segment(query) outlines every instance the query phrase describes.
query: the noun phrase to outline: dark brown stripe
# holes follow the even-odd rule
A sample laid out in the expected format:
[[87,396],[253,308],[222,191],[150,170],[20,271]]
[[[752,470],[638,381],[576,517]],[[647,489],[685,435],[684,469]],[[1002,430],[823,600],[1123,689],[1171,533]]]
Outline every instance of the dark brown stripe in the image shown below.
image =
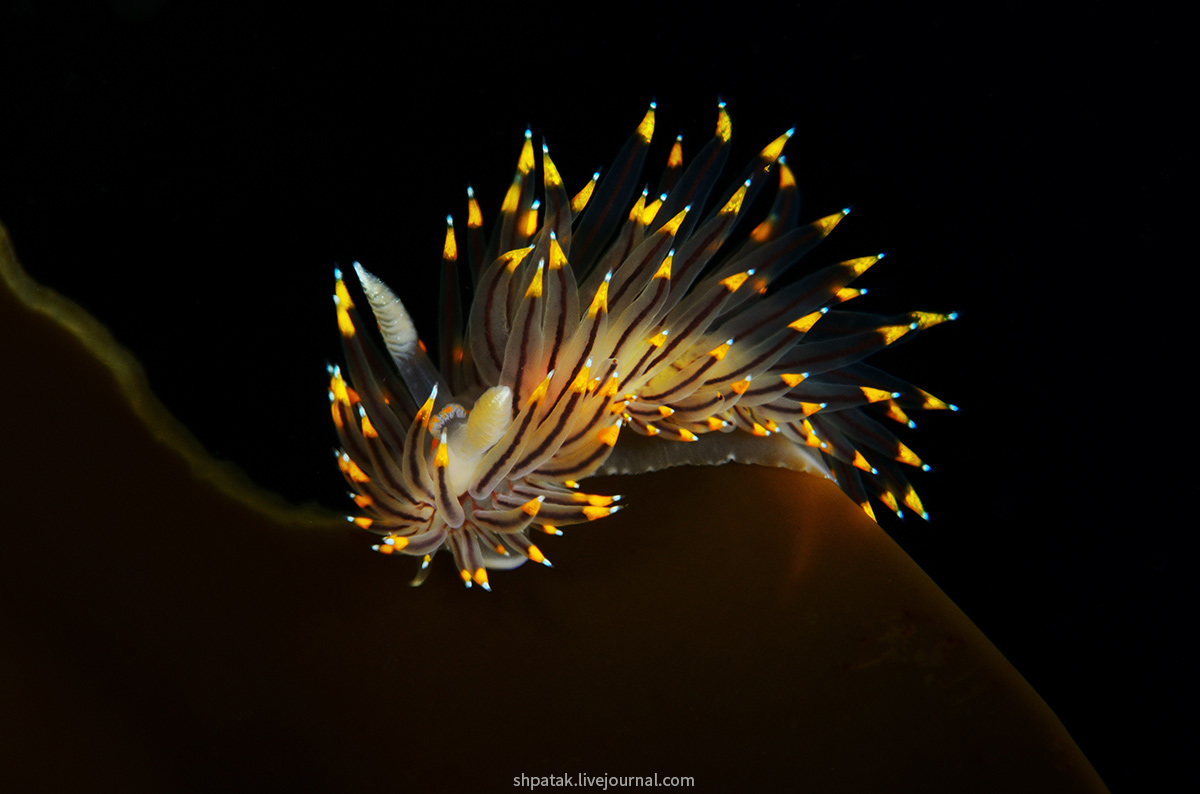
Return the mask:
[[[602,442],[597,449],[585,459],[569,467],[539,469],[538,473],[551,477],[562,477],[585,470],[602,457],[610,452],[612,448]],[[547,517],[554,518],[562,518],[553,515],[553,511],[549,509]],[[546,510],[545,503],[542,510]]]
[[513,436],[509,444],[501,455],[487,471],[484,477],[479,478],[477,482],[484,483],[489,482],[515,453],[520,439],[524,434],[533,417],[535,408],[531,408],[525,417],[517,432]]
[[751,361],[720,377],[710,379],[704,382],[703,386],[709,386],[714,384],[728,381],[741,380],[739,376],[751,371],[756,368],[763,362],[779,351],[783,347],[794,342],[796,337],[788,335],[782,338],[780,342]]
[[513,470],[519,470],[538,457],[551,445],[570,419],[575,405],[581,396],[580,392],[574,392],[568,400],[565,409],[560,416],[553,429],[536,448],[527,454],[513,466]]
[[664,391],[657,394],[649,395],[642,395],[638,398],[649,402],[653,401],[660,402],[667,397],[679,391],[699,378],[713,366],[717,363],[717,359],[710,354],[706,354],[709,361],[704,362],[698,370],[683,380]]

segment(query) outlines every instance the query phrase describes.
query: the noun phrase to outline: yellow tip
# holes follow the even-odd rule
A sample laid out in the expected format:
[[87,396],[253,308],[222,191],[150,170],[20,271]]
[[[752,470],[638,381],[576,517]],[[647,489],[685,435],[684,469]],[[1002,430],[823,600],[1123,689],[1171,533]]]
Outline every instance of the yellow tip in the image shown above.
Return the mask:
[[653,221],[662,205],[662,198],[656,198],[645,206],[640,214],[639,219],[640,224],[644,226],[649,226]]
[[678,213],[666,223],[662,226],[661,230],[673,236],[675,235],[686,217],[688,210],[686,208]]
[[443,259],[450,262],[457,261],[457,246],[453,226],[449,224],[447,224],[443,253]]
[[895,456],[895,460],[899,461],[908,465],[915,466],[922,466],[922,461],[911,449],[899,441],[897,454]]
[[751,273],[748,271],[732,275],[719,282],[731,292],[736,291],[750,277]]
[[520,225],[522,232],[528,237],[533,235],[536,231],[538,227],[538,214],[536,208],[530,208],[524,215]]
[[910,421],[906,413],[900,407],[896,401],[893,399],[888,401],[886,416],[896,422],[907,425]]
[[353,338],[356,332],[356,330],[352,320],[348,313],[339,307],[337,311],[337,322],[340,333],[347,338]]
[[870,387],[860,387],[860,389],[866,399],[870,402],[878,402],[886,399],[890,399],[892,393],[886,390]]
[[891,326],[884,326],[876,329],[877,332],[881,334],[886,344],[890,345],[898,339],[908,333],[912,329],[907,325],[893,325]]
[[819,228],[823,235],[828,235],[847,214],[842,211],[817,219],[813,224]]
[[761,158],[770,162],[775,161],[780,155],[785,145],[791,137],[789,133],[784,133],[774,140],[763,149],[760,155]]
[[532,142],[531,137],[527,134],[524,140],[519,158],[517,167],[520,174],[525,175],[529,174],[534,168],[535,162]]
[[588,310],[588,318],[594,318],[601,312],[607,313],[607,302],[608,280],[603,280],[600,284]]
[[468,201],[468,213],[467,224],[469,229],[477,229],[482,227],[483,223],[482,214],[478,200],[472,195]]
[[541,298],[543,291],[543,276],[544,262],[539,262],[529,287],[524,296],[526,299],[533,298]]
[[664,260],[655,273],[652,279],[659,279],[661,278],[670,279],[671,275],[673,256],[668,255]]
[[[839,264],[853,271],[855,277],[859,276],[872,266],[879,261],[879,255],[856,258],[845,261]],[[836,217],[840,220],[843,216],[839,213]],[[833,219],[836,216],[828,216]]]
[[501,254],[498,258],[504,265],[507,272],[512,273],[524,260],[527,255],[533,250],[533,246],[529,246],[524,248],[514,249]]
[[723,106],[719,108],[717,125],[715,135],[723,142],[728,142],[731,137],[731,119]]
[[788,327],[800,333],[804,333],[811,329],[816,322],[820,319],[823,314],[821,311],[815,311],[797,319],[788,325]]
[[928,410],[947,410],[952,408],[950,404],[945,402],[931,394],[920,389],[917,389],[924,399],[921,408]]
[[590,377],[590,368],[585,364],[581,368],[575,379],[572,382],[569,387],[572,390],[581,393],[586,392]]
[[549,270],[557,271],[567,264],[567,258],[561,246],[556,238],[551,238],[548,263]]
[[786,163],[781,163],[778,165],[779,171],[779,185],[780,189],[796,187],[796,181],[793,173]]
[[352,481],[359,483],[365,483],[370,482],[369,476],[352,460],[347,457],[339,457],[339,467],[349,476]]
[[771,239],[775,230],[776,224],[776,219],[774,215],[766,219],[753,229],[750,234],[750,238],[757,242],[765,242]]
[[513,213],[517,210],[521,191],[519,182],[515,182],[510,185],[502,202],[501,209],[501,213]]
[[334,374],[330,377],[330,390],[333,394],[336,401],[344,405],[349,406],[350,402],[345,381],[341,376],[340,371],[335,370]]
[[922,330],[932,327],[939,324],[953,320],[954,316],[948,314],[917,311],[911,313],[911,317],[918,324],[918,328]]
[[720,211],[721,214],[735,213],[739,212],[746,195],[748,187],[744,182],[731,197],[724,207]]
[[649,143],[652,139],[655,123],[655,110],[653,104],[647,111],[644,117],[637,128],[637,134],[640,135],[645,143]]
[[563,183],[562,179],[548,152],[543,148],[543,157],[544,185],[548,188],[561,186]]
[[421,424],[422,428],[427,427],[432,413],[434,403],[435,395],[431,394],[430,396],[421,407],[414,418],[414,422]]
[[644,223],[643,218],[643,214],[645,210],[645,204],[646,196],[644,192],[638,198],[629,213],[628,220],[634,223]]
[[572,496],[573,501],[582,503],[586,503],[590,505],[603,507],[612,505],[614,501],[614,497],[597,494],[591,494],[577,493]]
[[549,384],[553,371],[545,376],[531,394],[527,404],[540,404],[547,394]]
[[596,436],[597,440],[606,445],[611,447],[615,445],[618,437],[620,428],[618,424],[613,424],[599,431]]
[[577,214],[585,208],[593,193],[596,186],[596,180],[592,179],[571,199],[571,209],[573,214]]
[[682,146],[680,141],[676,139],[673,144],[669,154],[667,165],[668,169],[681,167],[683,161]]
[[919,514],[924,514],[924,509],[922,504],[913,487],[910,485],[906,487],[903,499],[904,504],[914,511]]
[[339,329],[343,336],[351,339],[355,334],[355,327],[348,313],[354,306],[344,282],[339,279],[336,283],[335,288],[337,319]]
[[343,279],[338,279],[335,284],[335,293],[339,310],[348,310],[355,307]]
[[378,433],[367,415],[363,414],[361,418],[361,425],[363,437],[373,439],[378,438]]

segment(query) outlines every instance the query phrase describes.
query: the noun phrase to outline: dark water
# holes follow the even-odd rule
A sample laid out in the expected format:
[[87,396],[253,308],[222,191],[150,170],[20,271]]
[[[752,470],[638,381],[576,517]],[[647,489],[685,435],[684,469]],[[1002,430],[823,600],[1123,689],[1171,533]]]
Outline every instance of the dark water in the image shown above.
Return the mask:
[[653,96],[660,108],[657,167],[674,132],[685,133],[685,157],[710,136],[718,94],[731,104],[737,165],[778,133],[796,124],[789,152],[811,218],[853,203],[854,213],[812,258],[820,264],[884,249],[893,255],[865,278],[864,310],[960,310],[963,320],[889,353],[886,366],[965,410],[926,418],[911,444],[937,471],[917,482],[933,522],[884,520],[885,527],[1047,699],[1113,790],[1142,782],[1187,753],[1183,738],[1156,728],[1192,694],[1170,626],[1190,599],[1170,499],[1183,477],[1169,472],[1147,479],[1155,418],[1133,388],[1111,385],[1134,368],[1159,373],[1158,348],[1135,341],[1137,322],[1114,318],[1131,275],[1100,278],[1115,240],[1153,251],[1176,211],[1154,199],[1173,179],[1170,133],[1146,147],[1130,142],[1160,103],[1138,74],[1170,75],[1174,49],[1160,43],[1170,24],[1153,19],[1121,48],[1104,48],[1072,21],[998,7],[988,24],[947,14],[868,16],[851,7],[739,11],[722,20],[531,17],[518,29],[507,16],[429,21],[371,10],[274,17],[204,4],[161,2],[52,14],[35,3],[7,3],[0,28],[7,140],[0,178],[0,212],[30,273],[94,311],[145,364],[156,392],[209,449],[290,500],[343,504],[342,484],[331,462],[324,365],[340,356],[329,299],[333,264],[359,259],[393,284],[425,329],[434,323],[432,297],[445,213],[462,216],[464,186],[474,184],[487,212],[501,199],[526,123],[547,140],[571,190],[615,153]]

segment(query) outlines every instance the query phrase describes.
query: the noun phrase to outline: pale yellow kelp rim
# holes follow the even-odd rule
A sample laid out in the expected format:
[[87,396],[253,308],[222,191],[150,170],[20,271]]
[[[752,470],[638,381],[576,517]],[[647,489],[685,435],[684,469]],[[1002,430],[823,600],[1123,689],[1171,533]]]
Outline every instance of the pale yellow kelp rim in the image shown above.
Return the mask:
[[[300,506],[292,505],[278,495],[257,485],[234,463],[213,459],[193,434],[176,419],[151,390],[144,369],[130,351],[119,343],[105,326],[72,300],[35,281],[19,263],[7,229],[0,222],[0,275],[12,296],[26,309],[45,317],[74,339],[91,357],[109,372],[121,394],[155,439],[185,460],[196,477],[211,484],[221,492],[277,521],[309,524],[332,524],[343,519],[315,504]],[[41,342],[35,335],[26,342],[36,348]]]

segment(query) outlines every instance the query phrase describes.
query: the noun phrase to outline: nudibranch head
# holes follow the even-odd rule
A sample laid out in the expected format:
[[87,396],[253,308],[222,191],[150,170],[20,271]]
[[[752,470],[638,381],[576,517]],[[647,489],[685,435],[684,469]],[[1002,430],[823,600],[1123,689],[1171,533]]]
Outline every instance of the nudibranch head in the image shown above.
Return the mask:
[[[837,227],[849,208],[801,225],[795,177],[781,154],[794,129],[771,141],[704,213],[728,153],[732,125],[722,102],[715,135],[685,170],[680,139],[674,140],[658,190],[638,190],[639,176],[656,123],[653,103],[603,181],[597,173],[571,198],[545,144],[540,150],[542,199],[535,198],[536,154],[528,131],[491,237],[485,241],[481,208],[469,188],[464,269],[454,222],[447,217],[440,295],[438,367],[432,362],[403,303],[384,282],[355,262],[357,280],[378,324],[390,363],[369,339],[341,271],[336,271],[334,301],[349,377],[330,367],[330,409],[343,446],[336,457],[361,512],[347,520],[381,536],[376,551],[422,557],[418,585],[438,549],[449,548],[464,584],[489,589],[487,570],[549,561],[531,538],[534,531],[560,535],[560,526],[600,519],[619,509],[619,497],[581,492],[576,482],[593,474],[643,471],[681,463],[717,463],[732,459],[813,470],[831,477],[872,516],[872,498],[899,513],[903,507],[928,517],[900,465],[929,468],[871,412],[911,427],[907,411],[955,407],[862,362],[869,354],[955,316],[920,312],[889,317],[844,311],[838,305],[865,292],[848,285],[885,255],[848,259],[778,287],[782,274]],[[745,206],[772,180],[778,185],[769,213],[738,243],[730,239]],[[475,297],[466,313],[461,308],[459,279],[468,269]]]

